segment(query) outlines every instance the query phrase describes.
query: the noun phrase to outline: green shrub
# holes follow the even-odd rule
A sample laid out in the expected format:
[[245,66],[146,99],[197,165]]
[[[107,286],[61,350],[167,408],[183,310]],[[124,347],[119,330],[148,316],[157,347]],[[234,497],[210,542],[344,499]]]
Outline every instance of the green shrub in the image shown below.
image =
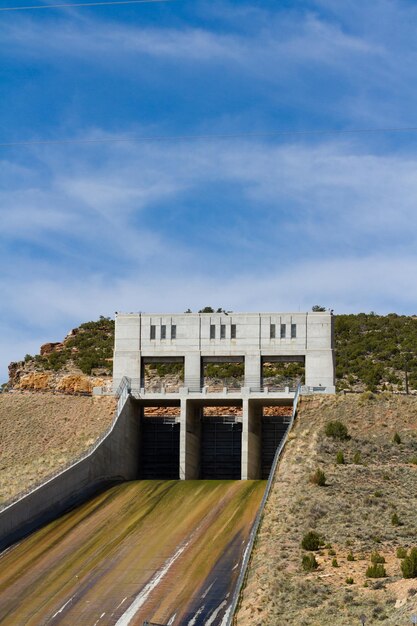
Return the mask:
[[340,567],[339,566],[337,559],[338,558],[333,558],[332,561],[332,567],[336,568]]
[[351,585],[349,584],[354,584],[354,579],[351,577],[347,577],[345,583]]
[[353,561],[355,560],[354,556],[352,552],[348,553],[347,557],[347,561]]
[[382,578],[386,577],[386,572],[384,566],[380,563],[374,563],[367,568],[366,573],[366,577],[371,578]]
[[353,463],[356,464],[361,464],[361,453],[358,451],[356,451],[353,457]]
[[417,548],[415,547],[410,550],[409,555],[405,557],[401,564],[401,568],[404,578],[417,578]]
[[378,498],[382,497],[383,495],[381,491],[375,491],[373,495]]
[[360,395],[360,400],[361,402],[365,402],[370,401],[375,399],[375,396],[373,392],[369,390],[364,392]]
[[375,550],[376,551],[372,552],[371,557],[370,559],[373,564],[381,564],[385,563],[385,559],[379,552]]
[[403,559],[407,557],[407,549],[401,546],[397,548],[396,553],[397,558]]
[[339,464],[345,464],[345,460],[343,452],[340,449],[337,453],[336,458],[336,463]]
[[346,426],[341,421],[335,420],[337,421],[331,421],[326,424],[325,429],[325,435],[334,439],[342,440],[346,440],[350,438],[348,434],[348,430]]
[[313,551],[317,551],[323,543],[319,535],[315,531],[311,531],[304,535],[301,543],[301,547],[306,550]]
[[318,567],[318,563],[314,555],[315,554],[309,553],[311,554],[307,554],[302,557],[302,567],[304,571],[309,572],[316,570]]
[[325,486],[326,484],[326,477],[324,471],[318,468],[310,477],[310,482],[318,486]]
[[393,442],[396,444],[401,444],[401,439],[399,434],[397,433],[399,432],[395,432],[394,436],[393,437]]
[[328,555],[330,556],[334,556],[336,555],[336,551],[333,549],[329,549],[328,551]]
[[401,523],[397,514],[397,513],[394,512],[391,518],[391,522],[393,526],[400,526],[401,524]]
[[409,462],[412,464],[417,465],[417,456],[415,456],[411,458]]

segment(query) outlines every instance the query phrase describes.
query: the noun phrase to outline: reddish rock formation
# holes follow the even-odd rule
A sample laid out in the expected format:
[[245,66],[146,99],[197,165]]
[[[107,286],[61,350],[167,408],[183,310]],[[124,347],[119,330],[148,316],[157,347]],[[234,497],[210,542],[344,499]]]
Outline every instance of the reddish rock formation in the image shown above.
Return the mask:
[[41,356],[51,354],[49,353],[62,351],[63,347],[64,349],[64,344],[60,342],[50,342],[43,344],[40,348],[40,354]]

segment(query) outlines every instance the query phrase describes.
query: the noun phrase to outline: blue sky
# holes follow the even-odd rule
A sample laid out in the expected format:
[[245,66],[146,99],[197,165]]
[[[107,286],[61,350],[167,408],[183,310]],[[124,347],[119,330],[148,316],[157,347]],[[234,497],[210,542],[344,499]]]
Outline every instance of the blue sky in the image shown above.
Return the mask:
[[[211,304],[233,310],[307,310],[318,302],[339,312],[417,313],[417,147],[417,132],[372,134],[267,135],[273,131],[338,130],[416,126],[417,5],[412,1],[378,0],[366,4],[357,0],[263,1],[176,0],[153,4],[0,12],[0,143],[43,140],[82,139],[92,142],[0,147],[0,380],[5,380],[8,362],[36,352],[42,342],[59,339],[81,322],[119,311],[183,311]],[[148,137],[196,135],[193,139],[142,139]],[[95,142],[123,137],[125,142]],[[0,6],[18,6],[3,0]],[[20,4],[43,4],[29,0]]]

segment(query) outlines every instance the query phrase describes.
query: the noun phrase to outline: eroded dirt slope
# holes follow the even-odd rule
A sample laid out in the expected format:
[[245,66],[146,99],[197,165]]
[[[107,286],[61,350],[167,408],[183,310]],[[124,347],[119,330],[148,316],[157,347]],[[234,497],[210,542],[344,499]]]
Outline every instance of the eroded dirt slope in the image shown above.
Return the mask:
[[[359,616],[364,613],[368,624],[384,623],[391,626],[409,623],[411,614],[417,612],[417,579],[403,580],[396,551],[399,546],[407,548],[417,545],[417,466],[409,461],[417,458],[417,399],[403,396],[375,396],[366,394],[303,400],[298,420],[288,442],[266,510],[253,558],[237,622],[238,626],[316,625],[339,626],[360,623]],[[303,572],[301,565],[303,551],[300,545],[303,535],[312,529],[322,536],[327,546],[315,555],[320,567],[312,573]],[[326,421],[338,419],[347,425],[352,439],[338,442],[326,437],[323,432]],[[376,550],[385,557],[387,578],[366,580],[365,573],[370,563],[371,552]],[[324,469],[328,486],[320,487],[312,485],[309,478],[317,468]],[[342,465],[336,464],[336,453],[343,450],[346,462]],[[396,512],[401,525],[393,525],[392,517]],[[393,442],[395,431],[400,434],[401,444]],[[340,567],[331,566],[335,557]],[[347,584],[346,578],[353,578],[353,584]],[[347,558],[352,551],[354,562]]]
[[23,490],[40,481],[88,448],[111,423],[115,409],[115,399],[110,397],[88,397],[57,395],[46,393],[15,392],[0,394],[0,507]]

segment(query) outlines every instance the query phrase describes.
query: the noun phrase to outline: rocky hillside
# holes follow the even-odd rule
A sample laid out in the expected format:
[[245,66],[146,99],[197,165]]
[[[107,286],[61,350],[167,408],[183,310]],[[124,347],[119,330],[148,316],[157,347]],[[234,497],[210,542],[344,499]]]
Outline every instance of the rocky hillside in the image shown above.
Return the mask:
[[102,386],[111,388],[112,374],[112,363],[114,339],[114,321],[108,318],[100,317],[97,321],[84,323],[79,327],[71,330],[62,342],[46,343],[40,347],[40,353],[34,356],[26,355],[24,361],[11,363],[9,367],[9,379],[6,389],[43,391],[54,390],[65,393],[91,393],[93,386]]
[[[417,611],[417,577],[405,578],[402,571],[405,556],[417,543],[415,514],[417,509],[417,398],[387,394],[374,395],[368,392],[362,395],[353,395],[303,399],[298,419],[288,441],[265,512],[252,560],[246,587],[236,623],[240,626],[275,626],[279,624],[308,624],[312,626],[340,626],[360,624],[360,616],[365,614],[367,626],[381,623],[391,626],[410,623],[410,616]],[[338,438],[326,435],[326,424],[339,420],[346,428],[347,433]],[[318,538],[318,546],[310,542],[307,550],[301,545],[307,533],[315,533]],[[318,479],[317,470],[324,472],[324,485]],[[371,572],[376,560],[378,567]]]

